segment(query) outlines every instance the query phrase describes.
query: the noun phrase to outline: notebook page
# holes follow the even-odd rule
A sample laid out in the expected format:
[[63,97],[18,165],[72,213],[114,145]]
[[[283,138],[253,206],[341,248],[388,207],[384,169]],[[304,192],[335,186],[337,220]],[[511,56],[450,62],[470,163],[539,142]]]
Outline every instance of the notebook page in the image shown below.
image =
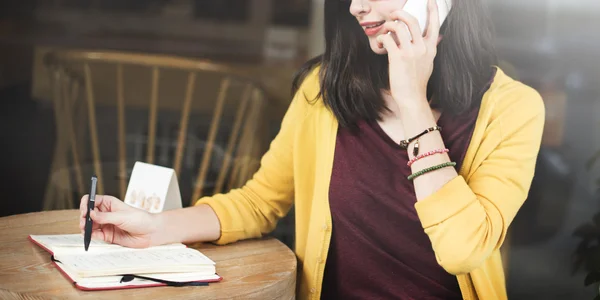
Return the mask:
[[[82,234],[64,234],[60,235],[31,235],[31,238],[41,244],[48,248],[57,247],[82,247],[84,243],[84,238]],[[90,247],[94,246],[97,247],[120,247],[120,246],[112,244],[107,243],[103,241],[95,240],[91,240]]]
[[209,270],[214,270],[214,262],[200,252],[196,250],[188,248],[180,249],[148,249],[141,251],[135,251],[104,253],[95,255],[55,255],[55,258],[68,268],[78,273],[78,275],[83,277],[133,273],[147,273],[186,272],[201,270],[203,266],[210,266]]
[[[62,254],[74,254],[89,255],[109,252],[126,251],[136,251],[136,249],[124,247],[116,244],[112,244],[97,240],[91,240],[89,249],[85,252],[84,245],[84,238],[82,234],[66,234],[62,235],[31,235],[32,239],[52,251],[55,255]],[[185,248],[186,246],[180,243],[171,244],[151,247],[152,249],[156,248],[157,249],[164,248],[168,249],[179,248]]]

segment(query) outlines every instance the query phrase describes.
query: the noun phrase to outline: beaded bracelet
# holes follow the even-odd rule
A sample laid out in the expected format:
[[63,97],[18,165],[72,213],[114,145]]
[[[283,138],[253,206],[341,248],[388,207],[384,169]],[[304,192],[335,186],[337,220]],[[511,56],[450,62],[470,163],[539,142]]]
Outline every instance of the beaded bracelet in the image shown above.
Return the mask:
[[416,172],[408,176],[407,179],[412,181],[414,179],[420,176],[429,172],[441,169],[446,167],[453,166],[453,167],[457,165],[456,164],[455,162],[447,162],[442,164],[426,168],[422,170]]
[[437,149],[419,155],[414,157],[408,162],[407,161],[407,166],[409,166],[409,167],[417,161],[428,156],[431,156],[437,154],[448,153],[449,151],[449,149]]

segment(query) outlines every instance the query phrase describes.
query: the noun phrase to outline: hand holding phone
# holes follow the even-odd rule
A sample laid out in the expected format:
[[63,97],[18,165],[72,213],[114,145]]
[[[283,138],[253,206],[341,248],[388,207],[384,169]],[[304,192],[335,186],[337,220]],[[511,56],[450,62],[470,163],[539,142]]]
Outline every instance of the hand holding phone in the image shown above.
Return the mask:
[[[439,40],[439,28],[449,14],[450,6],[450,0],[408,0],[402,9],[392,12],[391,17],[396,22],[388,22],[384,24],[385,33],[377,36],[377,43],[386,50],[389,62],[389,70],[390,92],[393,98],[402,106],[402,101],[427,101],[427,86],[434,67],[434,61]],[[441,20],[429,20],[429,17],[437,17]],[[407,26],[407,30],[403,29],[401,25]],[[423,36],[426,30],[427,34]]]

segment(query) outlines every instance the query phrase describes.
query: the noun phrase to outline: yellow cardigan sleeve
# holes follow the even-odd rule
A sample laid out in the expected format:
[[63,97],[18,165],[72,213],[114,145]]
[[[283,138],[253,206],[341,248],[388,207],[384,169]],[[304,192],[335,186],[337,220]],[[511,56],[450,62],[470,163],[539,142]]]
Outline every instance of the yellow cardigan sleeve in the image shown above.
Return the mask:
[[470,170],[467,180],[462,176],[456,177],[430,196],[416,203],[415,207],[425,231],[430,239],[439,264],[451,274],[461,274],[468,273],[477,268],[495,251],[499,249],[505,237],[509,225],[527,197],[533,176],[542,136],[545,114],[542,99],[536,91],[524,86],[504,92],[496,99],[494,124],[488,124],[483,141],[478,152],[489,152],[488,156]]
[[225,194],[219,194],[199,199],[195,205],[206,204],[212,208],[218,217],[221,228],[221,235],[215,244],[225,244],[248,238],[256,238],[273,230],[278,220],[287,214],[293,202],[294,185],[293,172],[293,145],[296,129],[303,121],[309,105],[305,96],[308,91],[313,89],[317,75],[313,72],[306,79],[294,97],[283,119],[279,132],[271,143],[268,151],[262,156],[260,168],[242,188],[232,190]]

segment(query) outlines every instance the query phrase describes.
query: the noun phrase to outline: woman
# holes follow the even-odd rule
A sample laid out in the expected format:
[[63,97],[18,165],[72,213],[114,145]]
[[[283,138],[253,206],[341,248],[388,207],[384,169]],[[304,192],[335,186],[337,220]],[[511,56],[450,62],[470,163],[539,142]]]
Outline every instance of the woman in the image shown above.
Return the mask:
[[[456,0],[444,26],[440,28],[437,5],[429,0],[430,21],[424,36],[415,19],[402,10],[405,0],[325,0],[326,53],[307,64],[295,81],[297,90],[277,136],[262,160],[261,168],[243,188],[199,200],[194,207],[153,215],[125,205],[119,200],[108,196],[96,198],[94,238],[133,247],[143,247],[173,242],[211,241],[220,244],[258,237],[271,231],[294,203],[296,215],[296,253],[299,259],[298,299],[506,299],[506,293],[499,249],[511,222],[527,196],[541,139],[544,116],[543,102],[536,91],[510,78],[497,68],[487,20],[480,0]],[[82,200],[82,218],[87,200],[85,196]]]

